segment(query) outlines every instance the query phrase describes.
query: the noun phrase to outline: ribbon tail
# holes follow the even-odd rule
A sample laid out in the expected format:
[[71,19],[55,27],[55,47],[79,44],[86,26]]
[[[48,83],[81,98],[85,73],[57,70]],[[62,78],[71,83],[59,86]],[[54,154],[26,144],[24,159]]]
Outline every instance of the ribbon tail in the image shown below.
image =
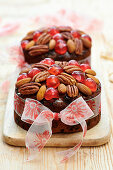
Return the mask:
[[82,138],[78,144],[72,148],[65,151],[59,152],[57,153],[65,155],[64,156],[64,158],[59,162],[64,163],[66,161],[78,151],[82,144],[83,140],[84,136],[85,137],[87,130],[87,125],[85,120],[84,120],[81,122],[80,122],[77,120],[80,124],[82,126],[83,132]]
[[[49,121],[47,118],[46,119],[42,113],[46,111],[42,111],[39,115],[35,120],[29,129],[26,136],[25,143],[27,148],[29,152],[29,155],[27,161],[32,160],[37,157],[37,155],[43,148],[46,144],[50,138],[52,134],[51,126],[52,122],[51,118]],[[47,112],[49,112],[48,110]]]

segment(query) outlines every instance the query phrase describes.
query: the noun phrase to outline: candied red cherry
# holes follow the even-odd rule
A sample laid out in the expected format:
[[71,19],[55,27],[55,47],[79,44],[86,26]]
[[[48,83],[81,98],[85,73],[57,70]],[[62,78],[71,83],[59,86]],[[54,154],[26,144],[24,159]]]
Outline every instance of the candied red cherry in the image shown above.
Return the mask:
[[59,95],[58,90],[51,87],[52,88],[48,88],[45,93],[45,98],[46,100],[50,100],[54,98],[59,98]]
[[97,85],[93,79],[89,78],[86,79],[84,84],[91,89],[92,92],[95,92],[97,89]]
[[79,63],[75,60],[70,60],[68,63],[68,65],[72,65],[80,67]]
[[49,58],[46,58],[39,63],[41,63],[46,64],[50,66],[56,63],[55,62],[53,59]]
[[55,27],[53,27],[49,29],[48,32],[51,36],[53,36],[58,33],[59,33],[58,29]]
[[22,75],[21,73],[17,79],[17,81],[22,80],[20,79],[28,78],[28,77],[27,73],[22,73]]
[[58,88],[57,87],[59,86],[60,82],[57,76],[53,75],[51,75],[47,78],[46,83],[48,87]]
[[78,38],[79,39],[81,35],[80,34],[77,30],[75,30],[71,31],[71,32],[74,38]]
[[34,68],[28,72],[28,77],[29,77],[33,78],[36,74],[40,72],[41,71],[37,68]]
[[62,55],[66,53],[67,51],[67,46],[65,42],[66,41],[60,40],[59,39],[56,43],[55,50],[55,52]]
[[33,36],[33,40],[36,41],[37,41],[37,40],[42,33],[40,32],[42,31],[38,31],[34,32]]
[[84,83],[85,79],[85,73],[84,73],[80,71],[74,71],[72,74],[73,77],[79,82]]
[[90,65],[88,64],[82,64],[81,63],[80,68],[84,71],[87,69],[91,69]]
[[91,42],[92,40],[90,36],[86,34],[82,34],[81,37],[82,38],[83,38]]
[[58,33],[54,35],[53,38],[55,41],[62,40],[63,40],[63,38],[62,34]]
[[50,74],[57,75],[61,73],[62,71],[63,73],[63,70],[59,65],[55,64],[53,65],[51,65],[48,71]]
[[23,40],[21,43],[22,50],[23,49],[25,49],[26,45],[30,42],[27,40]]

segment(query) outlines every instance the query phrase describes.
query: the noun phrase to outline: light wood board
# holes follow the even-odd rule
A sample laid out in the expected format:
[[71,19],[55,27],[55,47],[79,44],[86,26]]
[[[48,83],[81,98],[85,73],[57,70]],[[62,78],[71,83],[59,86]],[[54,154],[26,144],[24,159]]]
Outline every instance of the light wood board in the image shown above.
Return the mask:
[[[3,138],[5,142],[11,145],[18,146],[25,146],[25,142],[26,130],[24,130],[17,125],[16,124],[14,121],[14,114],[13,101],[13,97],[14,91],[12,88],[9,93],[6,110],[4,120],[3,134]],[[100,122],[93,128],[87,131],[86,137],[84,139],[82,146],[97,146],[102,145],[108,142],[110,138],[110,134],[111,130],[110,126],[109,117],[107,113],[107,109],[106,102],[105,98],[102,94],[102,116]],[[51,138],[46,145],[46,146],[57,147],[64,147],[73,146],[77,143],[78,143],[81,132],[77,133],[65,134],[53,134]]]

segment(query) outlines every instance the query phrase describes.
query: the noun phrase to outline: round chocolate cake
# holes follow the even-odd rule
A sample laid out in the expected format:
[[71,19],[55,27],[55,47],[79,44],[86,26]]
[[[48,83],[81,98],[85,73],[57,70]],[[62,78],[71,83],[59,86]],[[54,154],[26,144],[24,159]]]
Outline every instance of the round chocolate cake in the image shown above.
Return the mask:
[[90,59],[92,42],[90,36],[83,32],[83,31],[78,30],[74,30],[70,27],[68,26],[64,26],[54,27],[56,26],[53,27],[45,28],[34,31],[29,32],[22,40],[21,43],[21,47],[22,47],[25,59],[26,62],[30,64],[39,62],[45,58],[51,58],[57,61],[63,61],[76,60],[80,63],[86,63],[90,64]]
[[[31,125],[31,124],[23,122],[21,119],[25,103],[25,99],[28,98],[34,99],[40,101],[41,103],[52,111],[58,113],[62,110],[66,108],[70,103],[79,97],[82,96],[93,112],[94,116],[87,120],[86,119],[87,124],[87,128],[89,129],[93,127],[99,122],[101,115],[100,103],[101,85],[99,81],[95,76],[96,76],[96,72],[90,68],[91,67],[87,64],[80,64],[75,60],[71,60],[67,62],[65,60],[64,62],[60,61],[54,61],[53,59],[49,58],[45,58],[45,59],[39,62],[34,64],[27,68],[24,68],[20,73],[16,83],[15,94],[18,101],[19,99],[19,108],[20,114],[15,111],[14,112],[14,118],[16,123],[21,127],[26,130],[28,130]],[[63,123],[60,119],[56,118],[52,123],[52,129],[53,133],[65,133],[78,132],[82,130],[80,124],[75,125],[73,126],[69,126]]]

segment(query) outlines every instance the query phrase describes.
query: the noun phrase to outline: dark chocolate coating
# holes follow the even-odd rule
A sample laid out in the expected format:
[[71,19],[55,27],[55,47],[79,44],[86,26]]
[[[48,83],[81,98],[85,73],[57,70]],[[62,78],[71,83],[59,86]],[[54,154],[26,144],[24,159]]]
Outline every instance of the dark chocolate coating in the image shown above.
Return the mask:
[[[44,99],[40,102],[43,104],[47,107],[54,112],[60,113],[60,111],[64,109],[74,100],[75,100],[75,98],[71,98],[66,95],[60,95],[60,98],[58,99],[53,99],[49,101],[48,101]],[[55,133],[70,133],[82,131],[82,129],[80,125],[81,124],[73,125],[75,126],[71,126],[64,124],[60,119],[58,120],[53,120],[52,125],[52,132]],[[20,116],[14,111],[14,117],[15,121],[17,124],[18,125],[23,128],[23,129],[28,130],[31,125],[31,124],[26,123],[22,121]],[[88,130],[89,129],[90,129],[96,125],[100,120],[101,116],[101,111],[96,117],[86,120]],[[81,96],[85,99],[83,100],[88,100],[93,98],[97,96],[101,93],[101,85],[99,84],[96,92],[94,93],[90,96],[84,96],[84,95],[79,93],[79,96],[77,97]],[[18,94],[21,98],[25,98],[24,99],[28,97],[29,98],[33,98],[34,100],[36,95],[31,95],[23,96],[19,94]],[[17,91],[16,92],[17,94]]]
[[84,49],[81,55],[76,55],[75,53],[71,54],[67,52],[63,55],[60,55],[58,54],[54,51],[50,51],[47,53],[42,55],[34,56],[30,56],[28,52],[29,51],[24,50],[23,52],[24,52],[25,61],[30,64],[39,62],[44,59],[47,58],[51,58],[55,60],[56,61],[62,61],[77,60],[79,62],[84,59],[85,59],[89,57],[91,53],[91,49]]
[[[71,133],[78,132],[82,131],[82,128],[80,124],[79,124],[72,126],[67,125],[62,122],[61,122],[60,118],[59,120],[53,120],[52,125],[52,132],[53,134],[58,133]],[[86,120],[87,126],[87,128],[88,130],[92,128],[97,125],[100,120],[101,116],[101,111],[96,117],[89,119]],[[14,119],[17,125],[18,125],[22,128],[26,130],[28,130],[31,125],[32,124],[29,124],[25,122],[22,121],[20,116],[14,112]]]

